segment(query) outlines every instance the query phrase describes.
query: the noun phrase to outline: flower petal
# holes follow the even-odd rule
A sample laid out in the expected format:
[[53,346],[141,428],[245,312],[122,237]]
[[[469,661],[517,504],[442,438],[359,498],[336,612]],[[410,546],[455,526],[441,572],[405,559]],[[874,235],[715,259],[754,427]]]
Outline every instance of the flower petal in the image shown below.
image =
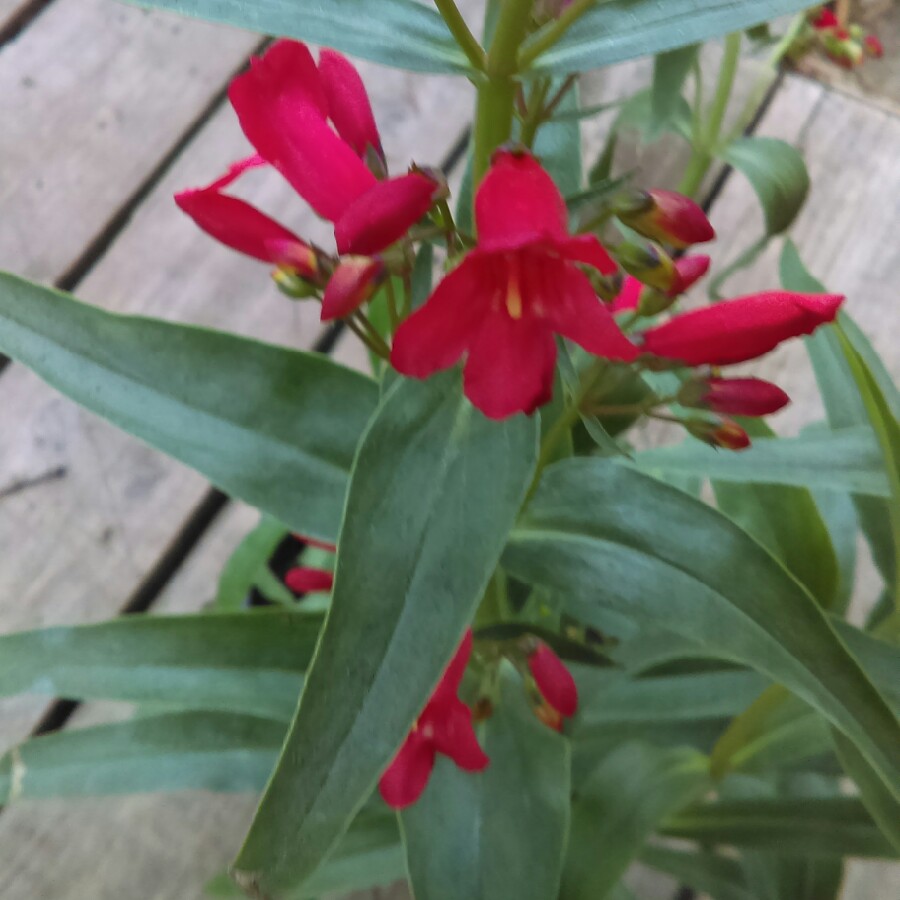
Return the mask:
[[769,352],[784,340],[811,333],[820,325],[833,321],[844,298],[838,295],[809,295],[780,291],[775,291],[739,298],[683,313],[643,334],[644,349],[658,356],[679,361],[689,365],[726,365],[750,360]]
[[266,86],[271,94],[277,98],[281,115],[288,117],[293,108],[312,106],[323,120],[328,116],[328,103],[317,65],[308,47],[301,42],[289,39],[280,39],[273,43],[262,57],[252,57],[250,69],[257,82]]
[[372,296],[385,274],[385,267],[380,259],[365,257],[347,257],[342,259],[329,281],[324,294],[320,317],[322,322],[346,317]]
[[284,580],[286,586],[292,591],[299,594],[322,592],[327,592],[332,589],[334,577],[330,571],[320,569],[304,567],[296,567],[287,571]]
[[537,648],[528,658],[528,666],[541,694],[550,705],[563,716],[570,717],[575,714],[578,704],[578,696],[576,684],[569,670],[551,648],[544,643],[540,643]]
[[391,351],[391,363],[398,372],[409,377],[423,378],[454,365],[468,348],[479,326],[489,311],[492,300],[500,290],[499,277],[503,271],[484,258],[470,254],[457,268],[444,277],[425,304],[402,323],[396,333]]
[[563,241],[567,236],[567,219],[565,203],[558,189],[549,175],[531,154],[500,151],[495,154],[492,165],[478,189],[475,200],[475,213],[479,248],[486,250],[507,250],[542,241]]
[[643,285],[639,280],[632,276],[627,276],[621,290],[612,303],[610,308],[613,313],[637,309],[640,301],[640,296],[643,289]]
[[313,275],[316,270],[315,253],[304,241],[245,201],[208,189],[183,191],[175,195],[176,204],[202,229],[214,238],[232,249],[265,262],[290,264],[302,275]]
[[447,695],[455,699],[472,652],[473,640],[472,629],[467,629],[462,641],[444,673],[433,696],[438,697]]
[[409,735],[397,755],[379,780],[379,790],[384,801],[393,809],[402,809],[412,804],[420,797],[426,786],[434,765],[436,751],[432,742],[424,738],[420,729],[414,729]]
[[219,191],[231,184],[245,172],[253,168],[260,167],[266,165],[266,161],[258,154],[254,154],[232,164],[221,177],[206,187],[205,190],[215,191]]
[[556,248],[562,257],[570,262],[582,263],[592,267],[604,275],[610,275],[615,273],[618,267],[597,237],[593,235],[580,235],[567,238],[557,243]]
[[327,102],[329,116],[341,138],[352,147],[360,157],[364,157],[368,146],[373,147],[383,159],[380,138],[367,92],[358,71],[347,58],[332,49],[321,49],[318,67]]
[[378,182],[347,207],[334,226],[338,253],[370,255],[380,252],[403,236],[429,209],[438,186],[435,181],[420,172]]
[[466,704],[454,697],[452,701],[435,708],[435,715],[428,721],[433,731],[434,746],[438,751],[452,759],[461,769],[472,772],[481,771],[488,765],[489,759],[480,746],[472,722],[472,711]]
[[[268,64],[271,51],[247,72],[234,79],[229,90],[229,97],[245,134],[258,153],[278,170],[302,197],[324,218],[335,222],[350,204],[377,183],[375,177],[351,148],[338,137],[324,119],[322,109],[315,100],[314,91],[297,91],[296,80],[287,80],[279,65],[270,70]],[[318,81],[318,73],[313,65],[314,78]]]
[[558,276],[545,284],[543,291],[555,291],[555,303],[548,298],[542,305],[547,309],[547,318],[554,331],[578,344],[589,352],[607,359],[630,362],[638,356],[638,350],[621,331],[608,307],[598,299],[586,275],[569,264],[563,264]]
[[551,330],[544,321],[530,316],[514,320],[504,311],[490,313],[480,327],[471,346],[464,372],[464,391],[469,400],[489,418],[502,419],[519,412],[530,413],[551,399],[556,358],[556,346]]

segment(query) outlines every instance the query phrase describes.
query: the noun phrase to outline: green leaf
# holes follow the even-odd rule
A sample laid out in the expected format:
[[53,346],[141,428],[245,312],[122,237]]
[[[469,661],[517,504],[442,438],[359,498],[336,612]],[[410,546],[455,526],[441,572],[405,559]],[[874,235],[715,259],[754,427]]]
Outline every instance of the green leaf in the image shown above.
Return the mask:
[[651,92],[651,106],[654,119],[657,125],[650,140],[656,139],[664,130],[679,110],[682,98],[682,90],[686,79],[697,59],[700,48],[700,44],[690,44],[657,55],[654,61],[653,77]]
[[290,721],[302,683],[302,673],[311,659],[323,618],[303,613],[263,610],[236,614],[188,616],[128,616],[100,624],[50,628],[0,636],[0,696],[26,692],[77,699],[109,699],[145,703],[159,702],[189,708],[251,713]]
[[723,800],[683,811],[667,819],[660,831],[663,835],[700,842],[705,845],[728,845],[769,849],[785,854],[800,854],[811,857],[852,856],[883,858],[894,858],[896,853],[880,833],[863,805],[856,797],[793,797],[772,799]]
[[317,354],[296,352],[223,333],[151,319],[112,314],[77,301],[67,295],[0,272],[0,350],[23,363],[67,396],[156,448],[199,471],[226,492],[264,510],[294,530],[325,540],[334,540],[340,520],[350,466],[357,442],[377,403],[377,387],[372,381]]
[[754,136],[737,139],[725,147],[720,154],[723,159],[748,178],[762,205],[768,235],[781,233],[791,225],[802,207],[810,187],[809,176],[801,154],[791,145],[778,139]]
[[[288,532],[282,523],[262,515],[259,524],[247,534],[234,551],[222,571],[219,580],[217,594],[212,606],[215,611],[237,611],[244,608],[250,593],[267,570],[268,561]],[[283,590],[276,599],[280,602],[292,602],[293,596],[283,585],[279,585]]]
[[332,47],[352,55],[390,66],[424,72],[465,73],[471,68],[440,16],[425,5],[413,0],[308,0],[128,0],[140,6],[161,9],[265,34],[288,37]]
[[743,483],[792,485],[823,490],[841,490],[881,497],[887,496],[890,488],[884,473],[877,445],[869,428],[858,426],[837,431],[809,432],[795,438],[767,438],[755,440],[750,448],[739,453],[723,452],[692,439],[677,445],[647,450],[634,454],[634,465],[650,473],[679,473],[705,476],[721,481],[731,481]]
[[541,723],[528,705],[520,678],[504,666],[501,683],[501,699],[482,728],[482,745],[491,762],[484,772],[477,774],[461,771],[448,758],[440,757],[422,799],[400,814],[412,889],[417,900],[546,900],[557,896],[569,819],[569,742]]
[[888,792],[867,761],[852,743],[842,734],[833,728],[831,732],[837,755],[845,772],[853,779],[859,789],[862,801],[884,836],[891,844],[896,852],[900,855],[900,803]]
[[[663,52],[756,25],[805,8],[809,0],[679,0],[608,0],[597,4],[573,24],[560,41],[539,56],[533,66],[540,71],[567,74],[604,66],[636,57]],[[543,32],[539,32],[524,45],[526,50],[540,40]]]
[[[582,186],[582,160],[579,122],[575,119],[565,119],[548,121],[539,129],[534,146],[535,153],[552,177],[562,193],[566,195],[578,192]],[[562,113],[573,113],[579,109],[577,86],[569,89],[557,109]],[[561,80],[555,80],[550,92],[551,96],[561,85]]]
[[708,852],[681,851],[659,846],[646,846],[637,857],[644,864],[668,875],[699,892],[712,896],[717,900],[760,900],[748,889],[740,865],[734,860]]
[[[867,412],[835,329],[829,326],[818,329],[804,341],[812,363],[829,422],[833,430],[870,424]],[[871,548],[874,560],[887,585],[893,589],[898,582],[898,559],[891,522],[891,506],[882,500],[856,495],[854,499],[861,527]],[[845,312],[840,312],[838,319],[856,350],[865,360],[895,415],[900,415],[900,395],[872,347]],[[786,240],[780,260],[780,275],[783,286],[789,290],[819,293],[825,292],[824,286],[807,271],[793,242]]]
[[26,798],[65,797],[201,789],[225,792],[259,790],[271,769],[284,736],[284,724],[260,717],[218,713],[178,713],[137,718],[129,721],[86,728],[70,729],[32,739],[14,748],[0,760],[0,802],[6,803]]
[[750,666],[785,686],[812,705],[853,740],[892,791],[900,796],[900,724],[810,596],[764,548],[715,510],[677,490],[613,462],[598,460],[567,460],[548,469],[519,526],[513,531],[503,562],[512,576],[561,591],[570,614],[590,623],[597,608],[611,610],[678,634],[718,657]]
[[236,864],[242,883],[268,893],[308,878],[338,840],[396,752],[454,652],[494,570],[504,542],[530,482],[536,459],[538,417],[517,416],[500,423],[486,419],[462,397],[459,373],[454,371],[422,382],[401,380],[390,390],[363,439],[355,461],[339,545],[332,602],[322,637],[283,753]]
[[[804,585],[824,609],[833,609],[837,598],[839,574],[837,557],[827,529],[809,489],[782,485],[753,485],[713,481],[718,508],[766,547]],[[773,439],[775,433],[761,420],[746,420],[741,423],[754,439]]]
[[560,900],[601,900],[608,896],[659,822],[695,798],[707,784],[706,759],[699,753],[684,748],[661,749],[635,742],[622,745],[603,760],[591,776],[580,788],[572,809],[572,831],[564,871]]
[[828,532],[838,565],[838,579],[832,611],[839,615],[844,615],[852,597],[855,583],[857,556],[858,517],[852,496],[841,492],[817,490],[812,495],[820,516]]
[[767,681],[752,671],[725,671],[683,675],[629,679],[623,678],[614,682],[605,690],[594,691],[582,700],[576,725],[576,734],[581,738],[600,736],[614,724],[627,723],[656,723],[728,718],[740,712],[764,690]]
[[434,272],[434,249],[432,245],[426,242],[421,245],[416,255],[413,270],[411,276],[411,309],[415,310],[422,306],[428,298],[432,291]]

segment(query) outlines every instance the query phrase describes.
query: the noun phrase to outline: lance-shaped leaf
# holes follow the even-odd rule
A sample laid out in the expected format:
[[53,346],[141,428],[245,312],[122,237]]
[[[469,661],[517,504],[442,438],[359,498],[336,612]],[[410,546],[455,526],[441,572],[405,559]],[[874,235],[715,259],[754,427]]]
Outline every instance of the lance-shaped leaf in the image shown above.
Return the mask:
[[416,0],[267,0],[129,0],[137,5],[157,8],[266,34],[290,37],[335,48],[356,56],[391,66],[426,72],[465,73],[471,67],[438,13]]
[[636,742],[624,744],[605,758],[580,789],[572,810],[572,831],[564,870],[560,900],[602,900],[608,896],[640,849],[661,820],[696,798],[707,784],[707,764],[703,755],[687,748],[663,749]]
[[659,138],[678,111],[682,98],[681,92],[687,77],[698,58],[699,44],[690,44],[658,55],[654,61],[653,78],[651,92],[651,105],[653,120],[650,136],[651,141]]
[[673,837],[697,841],[704,845],[730,845],[774,850],[780,853],[800,854],[806,856],[857,856],[881,858],[895,858],[897,853],[879,831],[868,812],[857,797],[795,797],[771,799],[724,800],[683,811],[668,818],[661,829],[661,833]]
[[[807,0],[661,0],[606,0],[597,4],[575,22],[561,39],[537,58],[534,67],[542,71],[566,74],[605,66],[631,58],[663,52],[753,26],[802,9],[809,5]],[[543,39],[541,31],[526,44],[525,52]]]
[[635,454],[633,464],[646,471],[666,474],[673,473],[704,476],[720,481],[734,481],[740,483],[780,484],[828,490],[841,490],[884,497],[889,495],[889,485],[884,473],[877,443],[868,427],[859,426],[835,431],[812,431],[795,438],[764,438],[755,440],[751,447],[739,453],[724,453],[694,440],[671,446],[651,449]]
[[540,722],[526,703],[522,681],[506,669],[502,677],[500,701],[481,730],[482,745],[491,762],[483,773],[474,774],[461,771],[448,759],[440,758],[427,789],[419,801],[400,813],[411,884],[416,900],[546,900],[557,896],[569,818],[569,742]]
[[137,718],[130,721],[62,731],[32,739],[12,749],[0,761],[0,802],[6,803],[25,798],[64,797],[200,789],[224,792],[258,790],[264,782],[284,737],[285,724],[260,717],[218,713],[179,713]]
[[456,649],[491,576],[533,473],[538,421],[520,415],[500,423],[488,421],[463,398],[457,371],[422,382],[400,380],[387,394],[361,444],[355,463],[339,544],[332,604],[284,751],[235,866],[241,882],[267,894],[307,879],[333,847],[395,754]]
[[0,350],[34,370],[40,377],[75,401],[156,448],[196,469],[225,491],[265,511],[297,531],[326,540],[335,540],[351,465],[357,442],[378,400],[374,382],[317,354],[298,352],[215,331],[144,318],[112,314],[11,275],[0,273]]
[[560,590],[571,614],[590,622],[594,610],[604,607],[667,629],[705,647],[712,654],[755,668],[814,706],[854,742],[892,792],[900,797],[900,724],[811,597],[764,548],[718,512],[682,492],[639,473],[604,460],[570,460],[549,468],[519,527],[513,533],[503,560],[513,576]]
[[302,673],[310,661],[322,623],[322,616],[280,611],[261,611],[251,613],[190,616],[128,616],[105,623],[67,627],[63,626],[0,636],[0,695],[30,692],[76,699],[108,699],[264,715],[290,721],[302,683]]

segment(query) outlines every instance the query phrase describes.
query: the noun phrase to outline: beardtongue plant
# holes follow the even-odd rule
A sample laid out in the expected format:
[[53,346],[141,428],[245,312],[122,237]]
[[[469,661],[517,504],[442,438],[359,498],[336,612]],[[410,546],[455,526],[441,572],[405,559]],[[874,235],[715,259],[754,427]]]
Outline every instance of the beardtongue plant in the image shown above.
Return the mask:
[[[244,4],[181,0],[154,4],[283,34],[232,83],[228,96],[250,147],[220,178],[177,194],[177,206],[215,239],[270,266],[278,289],[352,331],[371,353],[373,378],[318,356],[181,325],[111,315],[7,274],[0,277],[0,347],[79,402],[196,469],[264,515],[227,567],[209,614],[143,618],[0,637],[0,689],[7,694],[46,682],[67,696],[164,702],[169,713],[142,716],[139,729],[113,725],[35,738],[9,753],[0,774],[7,797],[201,787],[227,790],[266,787],[229,881],[210,886],[219,896],[305,897],[407,877],[418,900],[566,900],[627,896],[620,879],[636,859],[716,898],[753,897],[760,881],[815,884],[815,900],[837,895],[845,856],[894,857],[900,847],[900,757],[897,557],[900,540],[898,392],[840,304],[805,272],[791,243],[784,245],[781,287],[684,309],[684,293],[706,275],[711,260],[693,249],[716,235],[693,195],[716,157],[747,173],[765,205],[767,240],[788,228],[807,190],[803,161],[785,144],[721,131],[744,29],[789,12],[806,22],[802,2],[627,1],[489,2],[484,42],[451,1],[383,0]],[[577,72],[657,52],[650,130],[679,121],[680,88],[696,65],[698,42],[728,33],[713,106],[694,109],[690,161],[678,192],[613,176],[605,150],[587,186],[568,198],[558,185],[579,173]],[[339,50],[412,69],[465,75],[477,87],[467,187],[454,199],[441,172],[412,161],[408,172],[391,175],[361,75]],[[829,414],[828,428],[781,440],[760,419],[790,402],[781,387],[728,369],[806,335]],[[334,247],[320,248],[236,195],[245,171],[270,166],[334,231]],[[855,503],[884,575],[884,596],[863,629],[846,624],[848,527]],[[687,435],[678,446],[634,454],[628,429],[650,418],[676,423]],[[546,134],[563,125],[565,153],[545,152]],[[825,485],[839,501],[820,507],[809,487]],[[714,504],[698,496],[703,477],[713,476]],[[300,39],[335,45],[316,56]]]

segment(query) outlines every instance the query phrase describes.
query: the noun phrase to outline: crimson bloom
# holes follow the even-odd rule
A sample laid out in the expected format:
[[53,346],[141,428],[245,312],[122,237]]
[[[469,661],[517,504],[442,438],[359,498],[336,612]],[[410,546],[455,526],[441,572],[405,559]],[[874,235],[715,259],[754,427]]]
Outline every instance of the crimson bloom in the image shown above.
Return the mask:
[[547,644],[541,642],[528,658],[528,665],[540,693],[551,707],[563,717],[572,717],[577,710],[578,696],[576,684],[570,672],[563,662]]
[[[228,174],[205,188],[188,190],[175,196],[179,206],[212,236],[236,250],[279,265],[285,264],[284,247],[307,246],[294,235],[244,201],[221,194],[222,189],[250,167],[266,163],[274,166],[319,215],[334,223],[338,253],[370,255],[381,251],[402,237],[429,209],[439,184],[431,177],[419,171],[380,182],[364,160],[374,154],[383,170],[381,143],[368,97],[358,71],[337,52],[323,49],[317,65],[305,44],[283,39],[275,43],[262,58],[253,58],[250,69],[232,81],[228,94],[244,132],[258,154],[232,167]],[[315,271],[309,266],[297,270],[305,276]]]
[[790,399],[786,392],[776,385],[762,379],[752,378],[709,378],[699,382],[688,383],[679,395],[679,401],[688,406],[701,406],[725,414],[755,417],[768,415],[778,411],[789,403]]
[[773,291],[739,298],[683,313],[643,333],[643,348],[649,353],[690,366],[707,364],[724,365],[743,362],[765,354],[787,339],[810,334],[821,325],[833,321],[844,298],[839,295],[816,295],[777,291]]
[[391,357],[392,365],[404,375],[421,379],[455,365],[465,353],[464,387],[467,398],[490,418],[501,419],[518,412],[530,413],[551,398],[556,358],[555,333],[567,337],[590,352],[613,360],[632,361],[637,350],[623,335],[609,311],[596,296],[588,278],[574,263],[587,264],[603,274],[612,274],[617,268],[595,236],[569,236],[564,199],[548,174],[530,154],[499,151],[474,200],[479,245],[442,280],[424,306],[402,323],[395,336]]
[[715,231],[701,207],[691,199],[677,192],[660,189],[651,189],[621,198],[615,212],[623,222],[643,236],[683,249],[693,244],[709,242],[715,238]]
[[488,765],[489,759],[479,746],[472,722],[472,710],[458,698],[457,693],[472,650],[472,631],[467,629],[466,635],[444,674],[439,684],[395,758],[380,779],[379,790],[386,803],[393,808],[401,809],[415,802],[425,789],[435,762],[436,754],[441,753],[449,757],[463,770],[473,772],[481,771]]

